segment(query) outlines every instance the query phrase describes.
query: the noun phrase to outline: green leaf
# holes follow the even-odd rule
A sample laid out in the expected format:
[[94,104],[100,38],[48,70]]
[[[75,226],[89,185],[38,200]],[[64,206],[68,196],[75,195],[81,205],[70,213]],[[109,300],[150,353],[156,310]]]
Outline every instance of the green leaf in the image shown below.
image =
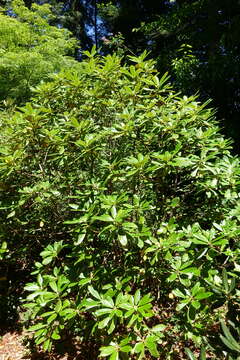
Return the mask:
[[45,341],[44,340],[43,346],[43,350],[46,351],[50,351],[51,347],[52,344],[50,339],[49,339]]
[[78,283],[78,285],[83,286],[89,283],[90,281],[91,283],[91,278],[87,278],[80,280]]
[[[53,256],[53,249],[51,245],[51,250],[45,250],[40,253],[40,255],[44,258],[48,257],[51,256],[49,257]],[[48,246],[47,249],[49,248]]]
[[181,298],[185,298],[185,296],[179,289],[175,289],[171,292],[176,296]]
[[149,294],[144,295],[142,298],[141,298],[139,302],[139,306],[142,306],[152,301],[152,300]]
[[109,360],[119,360],[119,354],[117,351],[115,352],[111,355]]
[[181,311],[188,303],[189,302],[183,302],[178,304],[177,303],[176,309],[177,311]]
[[213,293],[211,292],[200,292],[202,293],[198,293],[195,297],[196,300],[201,300],[209,297],[213,295]]
[[37,279],[37,281],[40,287],[42,287],[43,283],[43,279],[41,275],[42,274],[38,274]]
[[117,310],[114,310],[117,317],[118,317],[122,318],[123,316],[123,312],[121,310],[115,309]]
[[198,360],[206,360],[206,351],[202,346],[200,353],[200,359]]
[[42,318],[47,317],[50,315],[54,314],[54,311],[50,311],[46,312],[42,314],[41,313],[41,317],[44,317]]
[[7,215],[7,219],[8,219],[15,216],[15,210],[14,210]]
[[115,346],[103,346],[105,347],[101,347],[100,350],[100,355],[101,357],[105,357],[110,355],[114,353],[115,351],[116,353],[116,349]]
[[132,310],[133,306],[134,305],[129,304],[131,303],[125,302],[120,304],[119,303],[119,307],[122,309],[127,310]]
[[59,300],[56,305],[55,310],[57,313],[61,311],[62,307],[62,302],[63,301]]
[[131,352],[132,348],[130,345],[126,345],[121,347],[120,346],[120,351],[126,353]]
[[99,305],[99,301],[94,300],[90,299],[86,299],[84,300],[83,300],[81,304],[85,309],[86,310],[88,310],[98,306]]
[[230,284],[229,291],[230,293],[235,289],[236,285],[236,279],[234,278],[232,278]]
[[49,284],[49,285],[54,292],[58,293],[58,289],[57,285],[55,281],[51,281]]
[[[240,353],[240,344],[236,342],[236,341],[229,330],[225,323],[221,319],[220,323],[225,336],[226,336],[226,339],[221,336],[220,334],[220,336],[223,342],[229,347],[229,344],[234,348],[235,351],[239,351]],[[223,339],[227,340],[225,342]],[[232,349],[233,351],[233,348],[230,347]],[[227,344],[228,342],[228,346]]]
[[86,237],[86,233],[80,233],[78,236],[77,241],[74,243],[76,246],[81,244],[85,238]]
[[158,353],[156,339],[154,336],[148,336],[145,341],[145,344],[147,348],[151,354],[152,356],[157,357],[159,356],[159,351]]
[[176,280],[177,276],[177,273],[172,273],[167,279],[167,281],[171,282],[175,280]]
[[159,325],[156,325],[152,328],[151,329],[152,332],[161,332],[166,329],[166,325],[162,324],[157,324]]
[[55,313],[53,314],[47,319],[47,323],[51,323],[52,322],[57,318],[58,314]]
[[125,313],[124,317],[127,318],[132,317],[129,321],[129,322],[128,326],[132,326],[131,325],[138,317],[138,315],[136,314],[133,316],[132,316],[134,314],[135,310],[134,308],[130,310]]
[[67,320],[71,319],[77,315],[77,311],[74,309],[69,308],[65,309],[61,311],[60,311],[59,315],[62,317],[66,320]]
[[192,360],[196,360],[195,356],[194,355],[191,351],[190,349],[186,348],[185,347],[185,352],[189,359]]
[[198,294],[199,292],[203,293],[201,292],[204,291],[204,288],[201,288],[200,283],[198,282],[192,287],[191,292],[193,296],[194,296]]
[[128,239],[127,241],[127,236],[125,235],[118,235],[118,239],[121,245],[125,247],[127,245]]
[[134,304],[137,305],[139,303],[141,296],[140,290],[139,289],[135,292],[134,299]]
[[113,309],[111,308],[101,308],[103,309],[99,309],[94,312],[95,315],[98,316],[104,315],[107,314],[112,313]]
[[49,257],[45,258],[42,262],[43,265],[46,265],[50,263],[53,259],[53,257]]
[[228,293],[229,289],[228,278],[226,269],[224,268],[222,272],[223,280],[223,284],[226,292]]
[[105,306],[112,308],[114,307],[114,303],[111,297],[107,297],[107,298],[101,300],[101,303]]
[[120,343],[120,345],[119,343],[120,347],[127,345],[129,345],[129,343],[131,340],[131,338],[129,337],[125,337],[127,338],[123,338]]
[[38,287],[40,286],[34,283],[31,284],[27,284],[24,288],[24,290],[29,291],[35,291],[41,289]]
[[61,339],[60,335],[56,332],[54,331],[51,336],[52,339],[57,340]]
[[145,346],[143,342],[138,342],[140,343],[136,343],[133,349],[134,354],[135,353],[139,353],[144,351]]
[[230,349],[234,351],[240,352],[240,348],[239,346],[237,347],[233,344],[232,343],[232,342],[220,334],[220,338],[225,345]]
[[98,328],[101,329],[105,328],[108,324],[111,319],[112,318],[108,317],[102,320],[103,321],[98,322]]
[[46,324],[42,323],[41,323],[34,325],[29,328],[28,327],[28,331],[36,331],[45,327],[46,327]]
[[69,204],[69,208],[70,207],[75,210],[78,210],[79,209],[79,205],[77,204]]
[[114,222],[114,219],[110,216],[106,214],[104,215],[98,216],[97,215],[94,219],[105,222]]
[[112,320],[109,328],[108,329],[107,333],[110,335],[114,330],[115,328],[115,324],[114,320]]
[[191,239],[192,243],[196,244],[207,245],[208,245],[208,239],[204,236],[200,234],[195,234],[197,235],[193,235],[195,236]]
[[34,332],[34,337],[37,338],[38,338],[43,335],[47,334],[47,328],[43,328],[41,329],[40,329]]
[[115,206],[112,206],[111,210],[111,214],[113,218],[115,218],[117,214],[117,211]]
[[101,297],[97,291],[95,290],[94,289],[92,286],[88,286],[88,290],[93,297],[99,300],[101,300]]
[[43,336],[38,338],[35,340],[36,345],[38,345],[42,343],[47,339],[45,338],[47,337]]
[[191,304],[195,309],[199,309],[201,305],[200,302],[196,301],[192,301]]
[[195,267],[191,267],[181,270],[181,273],[184,274],[192,274],[196,276],[199,276],[200,274],[200,269],[199,269]]

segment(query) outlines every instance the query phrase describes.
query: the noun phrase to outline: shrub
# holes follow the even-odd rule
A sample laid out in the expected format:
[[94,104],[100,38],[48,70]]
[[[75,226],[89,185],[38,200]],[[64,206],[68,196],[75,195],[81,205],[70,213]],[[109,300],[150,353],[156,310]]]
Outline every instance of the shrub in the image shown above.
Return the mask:
[[35,260],[34,280],[24,288],[30,293],[24,304],[37,344],[43,344],[44,350],[50,350],[53,342],[59,340],[67,329],[84,341],[95,338],[100,350],[100,357],[115,359],[158,357],[170,358],[176,355],[183,359],[184,346],[190,347],[185,353],[191,354],[191,348],[202,347],[202,357],[205,348],[220,358],[224,345],[219,343],[220,319],[230,319],[239,309],[239,192],[239,160],[230,154],[230,142],[221,136],[212,110],[198,103],[195,97],[180,97],[169,87],[167,75],[159,78],[154,68],[154,62],[145,60],[146,54],[130,58],[134,65],[122,66],[121,59],[114,55],[103,58],[94,55],[94,51],[81,63],[79,73],[67,72],[55,76],[54,82],[40,85],[36,90],[34,99],[11,117],[6,116],[1,126],[1,156],[0,163],[1,179],[2,239],[8,242],[8,249],[12,259],[28,257]]

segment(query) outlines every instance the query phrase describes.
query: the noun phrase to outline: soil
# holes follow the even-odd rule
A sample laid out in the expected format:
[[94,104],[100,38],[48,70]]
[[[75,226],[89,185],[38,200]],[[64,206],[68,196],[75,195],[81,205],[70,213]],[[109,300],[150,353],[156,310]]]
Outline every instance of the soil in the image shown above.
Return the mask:
[[97,353],[98,355],[97,347],[92,344],[81,344],[81,346],[75,343],[68,339],[58,344],[54,352],[48,353],[44,353],[38,350],[33,346],[31,346],[31,341],[27,340],[26,333],[19,331],[15,331],[13,332],[9,331],[0,337],[0,360],[92,360],[98,358]]
[[22,343],[22,340],[23,336],[15,332],[13,333],[8,332],[1,337],[0,344],[0,360],[13,360],[30,359],[30,357],[26,357],[26,349]]

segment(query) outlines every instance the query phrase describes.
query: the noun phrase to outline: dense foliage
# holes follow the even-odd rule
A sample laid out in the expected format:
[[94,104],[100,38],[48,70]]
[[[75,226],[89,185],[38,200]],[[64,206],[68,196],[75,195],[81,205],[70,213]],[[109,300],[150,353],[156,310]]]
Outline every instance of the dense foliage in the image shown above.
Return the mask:
[[[106,53],[119,45],[138,54],[147,49],[151,52],[151,57],[157,58],[157,67],[160,72],[169,71],[176,88],[189,95],[199,92],[203,101],[210,98],[214,99],[214,105],[218,110],[218,117],[222,122],[225,132],[236,140],[235,147],[239,151],[238,139],[239,129],[239,78],[240,68],[239,55],[240,51],[239,32],[240,4],[238,0],[168,0],[164,1],[156,0],[81,0],[77,1],[71,0],[62,3],[56,0],[44,0],[53,5],[54,10],[58,15],[58,21],[72,31],[81,42],[82,46],[86,49],[94,43],[101,45],[102,50]],[[190,56],[186,55],[186,46],[190,47]],[[24,0],[28,4],[35,2],[30,0]],[[124,43],[120,42],[120,37],[124,39]]]
[[[218,109],[218,116],[221,120],[226,132],[236,139],[236,147],[239,151],[238,143],[239,125],[238,117],[239,109],[239,51],[240,47],[239,34],[240,3],[236,0],[191,0],[173,0],[167,1],[150,0],[129,1],[106,1],[103,13],[114,35],[120,31],[125,39],[125,45],[135,52],[139,49],[151,49],[151,56],[157,59],[159,71],[170,71],[176,87],[185,93],[193,94],[198,90],[204,100],[210,97],[214,100],[214,104]],[[191,59],[180,50],[187,45],[191,46]]]
[[[239,223],[240,215],[239,192],[239,159],[230,155],[231,145],[220,133],[212,110],[201,104],[193,97],[180,97],[169,87],[167,75],[159,77],[153,61],[145,61],[146,54],[130,58],[132,65],[121,65],[121,59],[114,55],[101,58],[94,51],[86,53],[88,59],[80,63],[78,72],[67,71],[55,76],[54,81],[38,86],[33,99],[13,115],[6,112],[2,115],[0,139],[1,213],[2,258],[10,263],[20,259],[24,265],[36,262],[32,280],[24,289],[30,293],[24,302],[25,314],[37,343],[47,350],[68,331],[81,342],[94,341],[101,355],[91,355],[113,359],[174,358],[193,358],[201,347],[201,360],[207,355],[220,360],[240,352],[235,338],[239,319]],[[229,321],[234,329],[229,331]]]
[[[154,54],[158,59],[158,64],[159,68],[170,68],[173,64],[174,76],[177,86],[185,93],[193,93],[198,90],[203,99],[211,97],[214,101],[214,106],[218,107],[218,116],[221,120],[226,132],[236,139],[236,146],[239,151],[237,141],[239,130],[238,114],[239,112],[239,54],[240,44],[238,35],[239,31],[240,3],[235,0],[223,1],[225,0],[203,0],[195,1],[177,0],[171,2],[171,5],[167,11],[160,13],[158,17],[152,16],[151,20],[144,23],[141,27],[142,32],[146,37],[146,41],[152,40],[150,46]],[[184,44],[190,45],[192,58],[190,62],[189,57],[184,56],[183,52],[179,51]],[[178,60],[179,69],[181,74],[181,81],[179,81],[179,72],[175,65]],[[188,80],[190,75],[192,82]]]
[[4,10],[0,15],[0,101],[11,97],[16,102],[22,102],[29,98],[31,94],[31,87],[36,86],[41,81],[48,80],[52,74],[60,71],[60,69],[74,67],[74,60],[66,55],[72,54],[76,45],[76,40],[70,37],[70,33],[66,29],[62,29],[49,25],[49,21],[53,18],[49,5],[33,5],[31,10],[25,8],[23,0],[14,0],[9,8],[8,13]]

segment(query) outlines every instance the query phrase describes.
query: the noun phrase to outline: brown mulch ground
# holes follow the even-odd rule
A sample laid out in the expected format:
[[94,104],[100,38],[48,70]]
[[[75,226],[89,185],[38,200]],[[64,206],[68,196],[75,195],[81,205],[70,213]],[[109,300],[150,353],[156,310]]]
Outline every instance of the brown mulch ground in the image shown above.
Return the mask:
[[59,344],[56,349],[56,352],[48,353],[39,352],[35,349],[30,349],[29,345],[23,345],[26,340],[26,336],[23,332],[19,332],[15,331],[13,332],[7,332],[2,336],[0,338],[0,360],[93,360],[98,358],[96,350],[94,346],[90,346],[90,344],[85,345],[84,347],[82,343],[80,348],[77,344],[72,343],[69,339]]
[[15,332],[12,333],[8,332],[1,337],[0,344],[0,360],[71,360],[78,359],[77,353],[70,357],[66,354],[61,355],[53,354],[46,354],[40,353],[36,351],[30,351],[27,346],[24,346],[24,338],[25,338],[24,334],[19,333]]
[[23,336],[15,332],[13,333],[8,332],[1,337],[0,344],[0,360],[15,360],[30,359],[30,357],[27,357],[27,350],[22,343]]

